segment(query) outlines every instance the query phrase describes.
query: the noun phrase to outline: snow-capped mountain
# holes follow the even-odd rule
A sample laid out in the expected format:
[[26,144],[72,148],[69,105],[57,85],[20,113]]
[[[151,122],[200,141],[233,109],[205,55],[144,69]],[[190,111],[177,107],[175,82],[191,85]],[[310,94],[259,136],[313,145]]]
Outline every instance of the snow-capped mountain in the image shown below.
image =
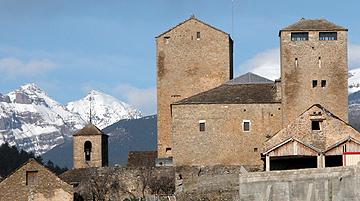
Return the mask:
[[360,91],[360,68],[355,68],[357,69],[353,69],[349,71],[348,86],[348,90],[349,94],[354,93],[358,91]]
[[102,129],[122,119],[136,119],[142,117],[141,112],[135,108],[119,100],[112,96],[103,93],[98,91],[93,90],[88,93],[88,95],[80,100],[68,103],[66,107],[70,111],[79,114],[83,119],[90,120],[90,107],[91,109],[91,119],[94,124],[101,129]]
[[20,87],[20,89],[11,92],[7,95],[2,95],[0,99],[0,144],[7,142],[11,145],[16,145],[22,149],[40,154],[45,152],[64,141],[64,136],[69,135],[76,130],[80,129],[86,122],[77,114],[68,111],[65,107],[48,96],[46,92],[41,89],[34,84],[28,84]]
[[34,84],[26,84],[16,90],[11,92],[6,95],[0,94],[0,144],[7,142],[11,145],[15,145],[19,148],[29,152],[33,152],[38,155],[43,154],[57,145],[62,144],[66,138],[71,136],[75,132],[80,129],[88,122],[89,116],[88,112],[90,107],[89,102],[90,96],[92,100],[93,122],[101,128],[103,128],[122,119],[131,119],[141,117],[141,112],[125,103],[122,102],[111,96],[95,91],[90,92],[85,98],[75,102],[69,103],[68,106],[71,110],[53,99],[43,90]]

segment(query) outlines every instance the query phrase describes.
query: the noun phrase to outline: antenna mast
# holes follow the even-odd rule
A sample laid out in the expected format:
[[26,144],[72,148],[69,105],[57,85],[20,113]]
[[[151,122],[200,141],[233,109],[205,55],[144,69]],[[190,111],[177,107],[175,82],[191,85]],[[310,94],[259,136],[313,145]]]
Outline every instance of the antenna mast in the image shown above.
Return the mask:
[[90,94],[89,103],[90,101],[89,106],[90,104],[89,113],[89,120],[91,124],[92,122],[92,97]]
[[234,36],[234,0],[232,0],[232,18],[231,27],[232,31],[231,34],[233,38]]

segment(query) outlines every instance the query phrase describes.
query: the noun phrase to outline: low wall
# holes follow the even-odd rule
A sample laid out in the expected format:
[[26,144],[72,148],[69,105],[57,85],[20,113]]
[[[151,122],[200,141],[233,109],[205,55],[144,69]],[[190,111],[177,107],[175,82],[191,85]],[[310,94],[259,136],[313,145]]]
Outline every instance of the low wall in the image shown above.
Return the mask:
[[242,174],[240,174],[239,185],[239,199],[242,201],[356,201],[360,200],[360,166],[351,166],[347,167],[342,167],[318,169],[314,169],[282,171],[261,172]]

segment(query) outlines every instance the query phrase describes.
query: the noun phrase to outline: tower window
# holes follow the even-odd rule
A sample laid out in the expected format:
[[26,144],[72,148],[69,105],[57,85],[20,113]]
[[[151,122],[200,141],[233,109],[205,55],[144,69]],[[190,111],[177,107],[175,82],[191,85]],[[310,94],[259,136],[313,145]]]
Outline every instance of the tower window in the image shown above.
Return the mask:
[[337,40],[337,32],[319,32],[319,40]]
[[311,123],[312,121],[311,127],[313,131],[320,131],[321,130],[320,121],[316,120],[312,120]]
[[251,127],[250,122],[250,120],[243,120],[243,126],[242,124],[243,128],[244,133],[245,132],[249,132],[250,130],[250,125]]
[[325,87],[326,85],[326,80],[321,80],[321,87]]
[[203,132],[204,130],[205,132],[205,120],[200,120],[199,123],[199,131]]
[[309,40],[308,32],[293,32],[295,33],[291,33],[291,40],[294,41],[305,41]]
[[201,34],[200,36],[200,32],[197,32],[196,38],[198,39],[196,40],[200,40]]
[[295,58],[295,66],[297,69],[298,65],[298,58]]
[[90,141],[86,141],[84,144],[85,160],[85,161],[89,161],[91,160],[92,144]]
[[164,38],[165,44],[168,44],[170,40],[170,38],[171,37],[167,36],[165,37]]
[[38,176],[38,171],[26,171],[26,185],[36,185],[38,183],[38,179],[37,174]]
[[312,80],[312,86],[313,88],[317,87],[317,80]]

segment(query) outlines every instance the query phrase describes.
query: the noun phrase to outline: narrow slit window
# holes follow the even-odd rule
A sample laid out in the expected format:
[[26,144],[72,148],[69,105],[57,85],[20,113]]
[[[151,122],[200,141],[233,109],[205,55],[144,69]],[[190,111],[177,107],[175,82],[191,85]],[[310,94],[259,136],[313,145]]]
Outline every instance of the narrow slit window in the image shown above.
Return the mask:
[[297,69],[298,65],[298,58],[295,58],[295,66]]
[[320,131],[321,130],[321,126],[320,123],[322,122],[315,120],[313,120],[311,126],[312,130],[315,131]]
[[337,32],[319,32],[319,40],[327,41],[332,40],[337,40]]
[[243,131],[245,132],[249,132],[250,130],[250,125],[251,127],[250,122],[249,120],[244,120],[243,123]]
[[203,132],[204,130],[205,132],[205,121],[204,120],[200,120],[199,123],[199,131]]
[[200,40],[201,35],[200,32],[197,32],[196,36],[197,40]]
[[317,80],[312,80],[312,86],[313,88],[317,87]]
[[294,41],[305,41],[309,40],[308,32],[293,32],[295,33],[291,33],[291,40]]
[[326,80],[322,80],[321,83],[321,87],[326,87]]
[[319,57],[318,60],[319,68],[321,68],[321,57]]

